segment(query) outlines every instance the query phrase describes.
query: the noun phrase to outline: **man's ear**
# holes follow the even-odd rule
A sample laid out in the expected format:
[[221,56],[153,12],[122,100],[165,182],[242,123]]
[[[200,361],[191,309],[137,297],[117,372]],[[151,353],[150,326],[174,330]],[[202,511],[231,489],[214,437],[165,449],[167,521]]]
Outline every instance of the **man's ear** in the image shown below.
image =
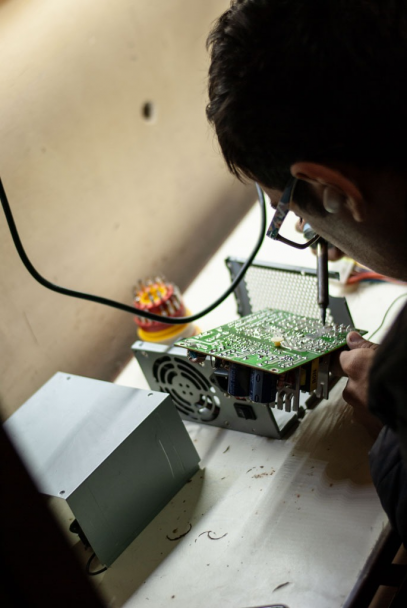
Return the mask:
[[365,221],[367,212],[365,200],[360,190],[353,180],[345,175],[338,169],[317,163],[303,161],[303,162],[294,163],[291,167],[291,172],[294,177],[306,181],[319,189],[328,188],[336,192],[343,197],[343,203],[357,223]]

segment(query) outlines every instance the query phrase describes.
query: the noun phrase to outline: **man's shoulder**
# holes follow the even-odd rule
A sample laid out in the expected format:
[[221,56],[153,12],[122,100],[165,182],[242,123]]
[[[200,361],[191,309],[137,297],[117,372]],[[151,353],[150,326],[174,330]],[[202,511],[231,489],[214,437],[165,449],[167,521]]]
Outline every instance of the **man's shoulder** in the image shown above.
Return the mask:
[[382,343],[376,352],[370,375],[369,398],[369,409],[385,423],[396,429],[401,407],[405,411],[407,404],[407,303],[400,312]]
[[406,352],[407,346],[406,341],[401,338],[407,338],[407,304],[405,304],[395,320],[378,351],[378,360],[380,360],[381,356],[388,356],[392,353],[401,354]]

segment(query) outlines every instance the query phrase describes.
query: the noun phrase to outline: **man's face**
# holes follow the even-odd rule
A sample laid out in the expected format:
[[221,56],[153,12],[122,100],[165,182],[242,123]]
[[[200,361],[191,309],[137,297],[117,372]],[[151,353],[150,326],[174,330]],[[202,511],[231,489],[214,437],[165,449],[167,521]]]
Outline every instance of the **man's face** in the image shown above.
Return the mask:
[[[297,215],[298,221],[296,227],[301,232],[304,224],[309,224],[317,234],[327,239],[330,243],[334,243],[338,237],[340,232],[340,227],[337,221],[334,227],[330,227],[329,215],[324,209],[316,197],[312,197],[316,199],[312,201],[303,199],[300,204],[296,201],[290,202],[290,211]],[[275,210],[282,195],[281,191],[265,187],[263,189],[270,199],[270,205]]]
[[[325,209],[323,203],[324,186],[317,184],[312,189],[312,195],[311,200],[299,201],[300,188],[294,195],[294,200],[290,205],[290,210],[309,224],[317,234],[323,237],[337,249],[333,253],[333,259],[338,258],[337,254],[339,250],[364,265],[382,274],[400,279],[407,280],[407,256],[406,209],[404,198],[397,201],[395,197],[387,201],[388,210],[384,208],[382,195],[378,196],[378,202],[372,201],[364,221],[357,221],[346,203],[337,213],[328,213]],[[281,191],[268,188],[264,188],[274,209],[277,205],[281,196]]]

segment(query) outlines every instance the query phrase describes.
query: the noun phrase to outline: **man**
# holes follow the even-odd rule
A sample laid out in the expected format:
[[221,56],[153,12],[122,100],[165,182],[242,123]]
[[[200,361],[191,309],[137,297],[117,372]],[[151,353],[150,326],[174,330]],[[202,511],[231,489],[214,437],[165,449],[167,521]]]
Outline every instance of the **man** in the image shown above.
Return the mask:
[[[211,56],[207,117],[213,123],[228,168],[239,178],[257,181],[269,196],[275,208],[283,195],[290,200],[290,209],[310,224],[315,231],[350,256],[378,272],[407,281],[407,77],[407,0],[235,0],[217,22],[208,39]],[[372,476],[382,502],[392,524],[407,546],[407,308],[404,309],[384,342],[379,348],[353,332],[348,337],[349,351],[340,354],[340,365],[348,381],[343,397],[369,425],[383,426],[370,454]]]

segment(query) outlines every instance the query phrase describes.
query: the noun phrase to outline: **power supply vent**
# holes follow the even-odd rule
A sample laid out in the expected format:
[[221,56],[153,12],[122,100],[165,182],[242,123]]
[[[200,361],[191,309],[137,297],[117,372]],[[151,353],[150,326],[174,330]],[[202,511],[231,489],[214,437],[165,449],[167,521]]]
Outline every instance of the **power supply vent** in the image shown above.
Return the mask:
[[[320,311],[317,301],[317,281],[316,270],[307,268],[297,267],[274,263],[256,261],[249,268],[244,278],[234,291],[237,303],[239,316],[245,316],[269,308],[276,309],[313,318],[320,319]],[[327,313],[327,322],[348,325],[354,325],[345,298],[330,295]],[[228,257],[226,261],[233,282],[246,260],[238,258]],[[335,272],[329,272],[329,278],[339,279],[339,274]]]
[[177,408],[190,419],[200,422],[208,422],[216,419],[219,414],[220,399],[216,394],[216,389],[199,370],[199,367],[193,366],[183,359],[175,357],[164,356],[155,360],[153,367],[153,375],[160,391],[168,393],[171,397]]

